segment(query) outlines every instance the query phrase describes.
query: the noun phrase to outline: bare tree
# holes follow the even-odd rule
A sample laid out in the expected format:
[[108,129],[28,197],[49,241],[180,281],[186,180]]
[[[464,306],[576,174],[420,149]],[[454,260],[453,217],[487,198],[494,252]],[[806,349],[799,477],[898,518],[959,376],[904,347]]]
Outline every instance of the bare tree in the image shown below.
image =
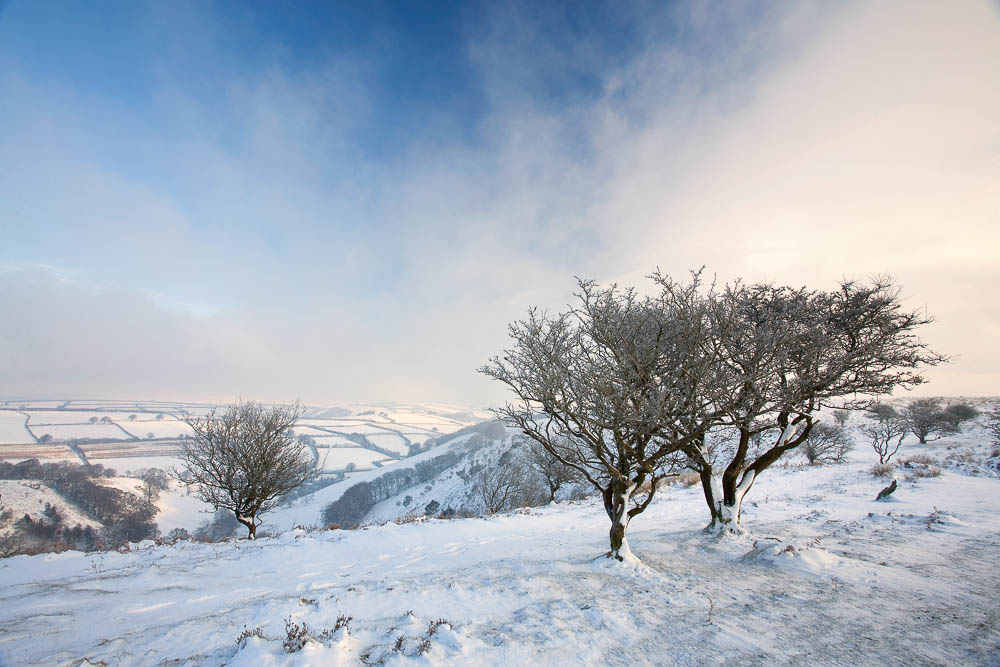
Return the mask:
[[880,420],[892,417],[900,417],[899,413],[893,405],[877,401],[865,407],[865,412],[867,417]]
[[705,380],[707,364],[700,344],[703,339],[697,276],[688,287],[664,281],[662,293],[656,298],[640,298],[633,289],[600,288],[592,281],[579,281],[578,306],[555,316],[531,309],[527,318],[508,327],[514,346],[479,370],[509,387],[519,400],[494,412],[506,423],[520,429],[560,463],[573,469],[602,494],[605,510],[611,522],[609,556],[622,560],[632,555],[625,536],[629,521],[646,509],[653,498],[658,481],[674,472],[672,455],[701,435],[702,424],[688,417],[703,412],[699,383]]
[[143,483],[142,487],[143,497],[150,503],[158,499],[160,492],[168,488],[168,481],[167,474],[163,470],[153,467],[144,470],[136,471],[136,475]]
[[993,445],[1000,445],[1000,409],[994,409],[989,416],[987,423],[987,428],[992,438]]
[[555,500],[556,494],[563,485],[574,482],[582,481],[582,477],[577,470],[563,463],[548,453],[537,441],[532,440],[526,445],[525,458],[526,465],[537,473],[545,482],[550,502]]
[[316,473],[315,463],[307,447],[290,435],[290,429],[301,415],[300,405],[268,407],[250,401],[234,403],[220,414],[215,410],[205,417],[192,416],[184,419],[193,431],[193,437],[179,443],[178,456],[184,466],[184,471],[172,471],[172,477],[182,484],[193,488],[197,497],[216,508],[232,511],[240,523],[247,527],[250,540],[255,537],[259,517],[276,506],[280,497],[312,478]]
[[849,410],[842,409],[838,409],[833,411],[833,415],[834,419],[839,426],[844,427],[850,419],[851,414]]
[[516,507],[522,499],[526,492],[527,472],[513,460],[509,462],[483,465],[473,476],[473,488],[483,503],[487,513],[492,514]]
[[[693,469],[699,472],[712,519],[710,529],[740,530],[740,505],[757,477],[782,457],[806,441],[815,422],[816,411],[839,400],[841,408],[861,408],[867,403],[857,396],[888,394],[895,388],[923,383],[917,368],[946,360],[928,349],[914,334],[915,329],[931,320],[919,313],[902,311],[898,289],[889,278],[880,278],[869,284],[845,281],[837,291],[821,292],[762,284],[727,286],[723,292],[710,295],[710,348],[717,351],[713,404],[726,415],[723,421],[733,435],[732,445],[725,451],[727,462],[717,488],[715,471],[706,449],[689,442],[685,447]],[[753,438],[759,434],[761,439],[755,447]]]
[[976,408],[969,404],[964,402],[949,404],[944,411],[952,421],[957,429],[961,424],[978,416],[979,412]]
[[810,464],[837,463],[842,462],[846,455],[853,447],[853,443],[842,426],[816,422],[802,446],[802,450]]
[[910,432],[916,436],[921,444],[925,444],[929,441],[937,440],[944,436],[958,431],[957,421],[942,409],[941,405],[942,401],[938,398],[919,398],[911,401],[903,408],[902,415]]
[[893,411],[883,411],[875,415],[872,422],[864,425],[860,429],[869,439],[873,448],[879,457],[880,464],[889,463],[893,455],[897,453],[903,440],[908,432],[908,423],[906,418]]

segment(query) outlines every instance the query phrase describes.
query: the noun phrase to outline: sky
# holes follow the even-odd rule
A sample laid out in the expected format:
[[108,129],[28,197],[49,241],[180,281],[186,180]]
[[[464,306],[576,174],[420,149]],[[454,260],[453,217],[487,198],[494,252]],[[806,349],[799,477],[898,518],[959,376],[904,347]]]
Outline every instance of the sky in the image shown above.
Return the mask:
[[655,268],[679,277],[700,266],[720,280],[768,281],[831,290],[842,280],[892,274],[909,306],[935,318],[920,336],[952,362],[929,371],[918,395],[1000,395],[1000,64],[1000,3],[988,0],[811,3],[613,2],[269,2],[0,2],[0,398],[106,398],[331,402],[438,401],[481,406],[505,400],[505,390],[475,370],[508,344],[507,325],[533,306],[560,309],[572,300],[576,276],[640,287]]

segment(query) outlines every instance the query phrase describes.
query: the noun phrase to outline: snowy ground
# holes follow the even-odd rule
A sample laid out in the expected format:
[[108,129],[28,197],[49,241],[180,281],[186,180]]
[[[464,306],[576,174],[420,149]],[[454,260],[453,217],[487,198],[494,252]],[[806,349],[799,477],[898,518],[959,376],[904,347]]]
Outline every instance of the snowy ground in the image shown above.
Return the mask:
[[[871,500],[885,482],[870,476],[871,454],[859,449],[851,464],[818,468],[776,468],[758,479],[744,509],[750,536],[719,539],[699,533],[707,515],[698,488],[673,487],[630,526],[630,544],[643,565],[626,567],[603,560],[608,522],[595,500],[490,518],[385,525],[357,531],[294,532],[250,542],[149,547],[126,553],[23,556],[0,561],[0,665],[92,663],[156,665],[517,664],[798,664],[803,665],[1000,664],[1000,567],[1000,479],[946,472],[940,477],[903,481],[890,503]],[[284,652],[285,619],[306,624],[312,637],[334,627],[339,614],[354,616],[348,625],[290,654]],[[263,637],[235,644],[243,628],[260,627]]]

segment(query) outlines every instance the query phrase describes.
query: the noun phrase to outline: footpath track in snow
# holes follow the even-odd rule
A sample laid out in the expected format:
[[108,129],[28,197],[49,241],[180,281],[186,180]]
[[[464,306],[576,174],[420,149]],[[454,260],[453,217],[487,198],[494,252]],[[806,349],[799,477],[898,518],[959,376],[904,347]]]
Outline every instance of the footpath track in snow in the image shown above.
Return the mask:
[[[621,566],[596,557],[606,548],[607,520],[597,502],[567,504],[492,518],[385,525],[357,531],[295,532],[257,541],[151,547],[130,553],[82,554],[76,552],[0,560],[0,665],[97,663],[150,665],[373,664],[739,664],[860,665],[909,664],[1000,664],[1000,567],[1000,526],[997,522],[999,480],[951,475],[901,485],[896,502],[871,502],[879,483],[855,465],[821,469],[776,471],[758,483],[745,510],[749,536],[712,537],[699,533],[707,514],[697,488],[669,490],[630,526],[630,540],[643,565]],[[282,648],[285,618],[306,624],[314,637],[343,614],[354,616],[349,626],[288,655]],[[264,637],[234,644],[242,629],[260,626]],[[449,621],[431,630],[437,618]]]

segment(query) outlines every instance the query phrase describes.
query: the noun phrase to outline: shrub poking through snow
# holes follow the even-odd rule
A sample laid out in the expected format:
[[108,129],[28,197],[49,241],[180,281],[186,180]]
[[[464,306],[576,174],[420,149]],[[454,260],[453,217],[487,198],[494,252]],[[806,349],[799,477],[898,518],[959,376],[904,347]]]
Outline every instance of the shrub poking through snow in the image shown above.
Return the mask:
[[941,475],[941,469],[934,465],[927,466],[915,466],[906,476],[907,480],[937,477]]
[[260,626],[250,629],[245,625],[243,630],[237,638],[235,642],[238,647],[242,647],[246,640],[252,637],[264,638],[263,630]]
[[446,625],[450,627],[451,623],[446,619],[440,618],[430,622],[427,632],[428,636],[431,637],[437,632],[440,627]]
[[[991,436],[993,444],[1000,445],[1000,408],[992,412],[987,423],[987,428]],[[1000,455],[1000,449],[997,449],[993,455],[994,457]]]
[[881,463],[872,467],[871,474],[877,477],[887,477],[893,474],[895,467],[893,463]]
[[296,623],[290,617],[285,620],[285,628],[286,636],[282,641],[282,645],[286,653],[295,653],[301,650],[310,638],[305,621],[300,625]]
[[672,481],[677,484],[687,487],[690,487],[700,483],[700,476],[696,473],[689,471],[678,474]]

